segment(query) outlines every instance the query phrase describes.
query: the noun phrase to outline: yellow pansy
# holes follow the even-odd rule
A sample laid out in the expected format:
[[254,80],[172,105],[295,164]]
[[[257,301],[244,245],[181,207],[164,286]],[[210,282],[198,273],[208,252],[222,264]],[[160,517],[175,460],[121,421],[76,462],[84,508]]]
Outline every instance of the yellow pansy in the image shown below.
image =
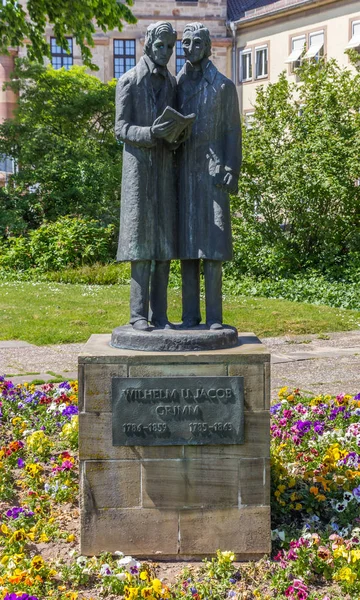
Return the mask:
[[35,555],[31,561],[31,565],[34,570],[39,570],[45,566],[45,563],[43,559],[40,555]]
[[162,584],[160,580],[155,578],[156,579],[153,579],[151,583],[152,585],[153,590],[158,594],[160,594],[162,589]]
[[347,559],[348,557],[348,552],[345,547],[344,545],[340,545],[339,547],[335,549],[333,554],[335,559],[338,558],[342,557]]
[[278,395],[279,398],[283,398],[286,394],[288,389],[288,386],[285,386],[283,387],[279,390]]
[[23,528],[19,530],[16,530],[12,535],[9,541],[10,541],[10,543],[15,541],[16,542],[22,541],[26,540],[27,536],[27,535],[24,529]]
[[31,464],[26,465],[25,470],[30,476],[35,477],[42,473],[44,469],[43,468],[40,464],[35,463],[31,463]]
[[356,562],[359,560],[360,560],[360,549],[353,549],[355,550],[351,550],[350,553],[351,562],[355,563]]
[[357,575],[348,567],[343,567],[340,571],[333,576],[333,579],[340,581],[347,581],[348,583],[352,583],[357,579]]

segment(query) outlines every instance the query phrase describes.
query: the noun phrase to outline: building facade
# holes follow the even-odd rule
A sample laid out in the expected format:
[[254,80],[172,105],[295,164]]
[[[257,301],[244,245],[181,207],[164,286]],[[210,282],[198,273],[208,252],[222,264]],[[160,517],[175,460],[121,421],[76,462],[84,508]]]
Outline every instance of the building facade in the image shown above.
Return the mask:
[[360,49],[360,0],[279,0],[270,2],[265,0],[229,0],[228,9],[228,29],[232,31],[235,39],[233,51],[233,76],[237,86],[241,109],[244,115],[251,115],[256,97],[257,86],[277,81],[281,72],[285,71],[290,80],[295,80],[294,68],[299,65],[301,60],[318,60],[321,55],[334,58],[343,66],[349,66],[349,59],[345,51],[349,47]]
[[[350,62],[344,50],[349,47],[360,48],[360,0],[158,0],[150,3],[145,0],[135,0],[132,10],[138,21],[133,25],[124,23],[122,31],[96,32],[94,37],[93,60],[100,70],[92,72],[105,82],[118,77],[135,65],[142,55],[146,29],[150,23],[160,20],[169,20],[178,32],[178,41],[169,65],[171,72],[176,75],[184,63],[181,41],[182,33],[187,22],[200,21],[206,24],[212,36],[213,50],[212,59],[219,70],[234,80],[237,86],[241,109],[245,116],[251,114],[256,97],[256,87],[277,81],[280,73],[285,70],[290,80],[295,80],[294,67],[302,60],[311,59],[316,60],[323,55],[336,58],[341,65],[347,66]],[[10,78],[16,56],[26,56],[26,46],[13,51],[10,56],[0,56],[0,122],[11,117],[16,106],[16,97],[11,91],[2,89],[3,83]],[[70,51],[69,55],[59,47],[52,35],[52,31],[49,27],[46,34],[50,44],[53,67],[58,68],[82,64],[79,48],[73,38],[68,38]]]
[[[168,66],[170,71],[175,74],[179,71],[184,63],[181,41],[182,33],[185,26],[188,22],[198,21],[205,22],[211,33],[213,46],[213,58],[216,65],[223,73],[231,76],[229,57],[230,59],[232,40],[227,31],[227,0],[192,1],[186,0],[158,0],[154,2],[149,2],[145,0],[135,0],[132,11],[138,20],[136,24],[128,24],[124,22],[122,31],[115,30],[105,33],[98,31],[94,36],[95,46],[92,50],[94,64],[98,66],[99,70],[93,73],[105,82],[115,77],[117,78],[134,66],[142,56],[146,30],[149,25],[157,21],[171,21],[178,34],[178,42]],[[69,38],[70,55],[57,46],[50,27],[47,32],[47,37],[50,43],[52,58],[52,63],[55,68],[66,67],[82,64],[80,51],[73,38]],[[26,49],[19,49],[19,55],[26,55]]]

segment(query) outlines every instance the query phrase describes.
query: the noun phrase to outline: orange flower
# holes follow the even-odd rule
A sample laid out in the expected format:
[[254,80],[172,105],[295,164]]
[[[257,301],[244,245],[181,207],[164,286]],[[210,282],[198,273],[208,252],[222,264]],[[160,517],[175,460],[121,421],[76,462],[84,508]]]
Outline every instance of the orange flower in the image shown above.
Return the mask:
[[320,546],[317,553],[318,557],[323,560],[329,560],[331,557],[331,553],[329,549],[323,546]]
[[311,486],[309,491],[311,491],[309,492],[315,496],[317,496],[319,493],[319,489],[317,487],[313,486]]

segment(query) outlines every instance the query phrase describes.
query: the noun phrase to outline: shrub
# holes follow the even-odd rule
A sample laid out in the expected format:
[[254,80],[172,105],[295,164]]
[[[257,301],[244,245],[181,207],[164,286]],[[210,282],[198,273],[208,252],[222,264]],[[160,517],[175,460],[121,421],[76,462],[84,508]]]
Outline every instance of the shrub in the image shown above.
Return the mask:
[[26,270],[30,268],[36,268],[46,271],[63,269],[67,267],[74,267],[101,262],[105,263],[109,261],[113,251],[113,242],[114,226],[101,227],[98,221],[65,217],[53,223],[45,223],[36,230],[31,231],[27,237],[10,238],[0,246],[0,268],[7,269]]
[[242,273],[267,276],[286,276],[311,269],[324,270],[343,268],[348,262],[351,253],[356,253],[360,245],[360,187],[356,184],[360,175],[359,153],[360,149],[360,74],[348,68],[341,68],[334,60],[307,63],[298,71],[298,82],[290,83],[283,73],[276,83],[258,87],[251,128],[244,128],[243,143],[244,159],[240,178],[239,195],[233,199],[236,274]]

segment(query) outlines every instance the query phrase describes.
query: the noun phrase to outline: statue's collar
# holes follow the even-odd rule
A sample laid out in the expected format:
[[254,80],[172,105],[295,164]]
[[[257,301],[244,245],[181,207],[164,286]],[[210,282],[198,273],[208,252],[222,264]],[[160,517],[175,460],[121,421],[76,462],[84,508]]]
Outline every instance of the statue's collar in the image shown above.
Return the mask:
[[155,69],[162,75],[166,78],[168,77],[168,71],[166,67],[159,67],[145,54],[140,60],[137,66],[138,74],[138,83],[146,76],[153,73]]
[[[202,60],[200,64],[203,75],[204,78],[211,84],[212,84],[216,76],[217,70],[213,63],[212,63],[207,57]],[[193,68],[190,62],[188,61],[187,61],[184,68],[185,74],[188,74]]]

